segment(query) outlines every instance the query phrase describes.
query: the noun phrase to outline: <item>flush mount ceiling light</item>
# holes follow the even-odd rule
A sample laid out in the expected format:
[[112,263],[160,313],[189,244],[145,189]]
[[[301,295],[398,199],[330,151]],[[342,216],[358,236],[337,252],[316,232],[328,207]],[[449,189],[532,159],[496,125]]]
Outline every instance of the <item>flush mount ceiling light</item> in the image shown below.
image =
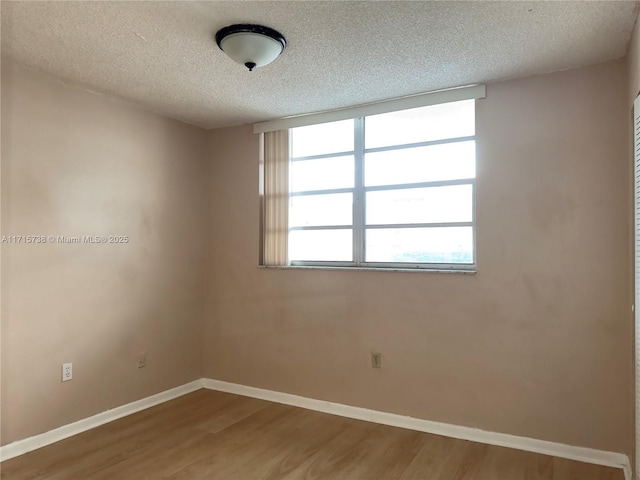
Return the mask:
[[220,49],[234,61],[245,66],[251,71],[256,67],[262,67],[274,61],[284,49],[286,45],[286,41],[283,35],[273,29],[259,25],[247,24],[235,24],[223,28],[218,31],[215,36],[216,42]]

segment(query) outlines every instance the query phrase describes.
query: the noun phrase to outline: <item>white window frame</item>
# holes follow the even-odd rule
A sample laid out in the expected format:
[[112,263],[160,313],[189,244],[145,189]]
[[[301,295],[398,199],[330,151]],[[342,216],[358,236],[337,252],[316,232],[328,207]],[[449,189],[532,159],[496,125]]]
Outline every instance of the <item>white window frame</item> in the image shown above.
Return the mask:
[[[353,221],[351,226],[339,225],[305,226],[289,227],[289,231],[310,230],[314,231],[336,229],[351,229],[353,233],[353,243],[352,261],[291,260],[289,265],[296,266],[402,269],[412,269],[466,271],[476,271],[476,231],[475,198],[475,178],[422,182],[407,184],[394,184],[364,187],[364,162],[365,154],[471,141],[475,141],[475,135],[414,143],[365,149],[365,117],[354,118],[354,151],[349,151],[299,157],[289,157],[291,162],[314,160],[344,156],[353,156],[355,174],[354,187],[296,192],[289,192],[290,197],[342,193],[353,193]],[[472,189],[472,221],[464,222],[416,223],[408,224],[387,224],[365,225],[366,193],[372,191],[395,190],[404,190],[414,188],[428,188],[458,185],[470,185]],[[369,262],[365,260],[366,250],[366,229],[399,228],[413,229],[418,228],[437,228],[440,227],[472,227],[472,261],[468,263],[404,262]],[[292,135],[289,131],[289,142],[291,143]],[[293,151],[290,143],[289,152]]]
[[[354,202],[353,221],[352,226],[290,227],[289,232],[295,230],[318,230],[336,228],[353,230],[353,254],[352,261],[287,261],[286,264],[261,262],[264,266],[297,267],[327,267],[331,268],[405,270],[475,272],[477,259],[476,238],[476,197],[475,178],[410,184],[364,187],[363,165],[365,153],[369,153],[467,141],[475,141],[475,133],[471,136],[368,149],[364,149],[364,118],[373,115],[464,100],[475,100],[486,97],[486,89],[484,85],[471,85],[410,96],[337,110],[285,118],[254,124],[253,131],[261,134],[298,127],[350,119],[354,119],[354,151],[294,158],[289,161],[300,161],[333,157],[344,155],[354,155],[355,167],[355,183],[353,188],[289,193],[289,197],[298,195],[311,194],[348,192],[353,194]],[[470,222],[449,222],[440,224],[432,223],[403,225],[399,224],[365,226],[364,202],[366,191],[385,190],[397,190],[409,188],[427,188],[452,185],[470,185],[472,189],[472,218]],[[463,226],[472,228],[472,263],[422,263],[400,262],[365,262],[365,238],[366,228],[431,228],[440,226],[445,227]]]

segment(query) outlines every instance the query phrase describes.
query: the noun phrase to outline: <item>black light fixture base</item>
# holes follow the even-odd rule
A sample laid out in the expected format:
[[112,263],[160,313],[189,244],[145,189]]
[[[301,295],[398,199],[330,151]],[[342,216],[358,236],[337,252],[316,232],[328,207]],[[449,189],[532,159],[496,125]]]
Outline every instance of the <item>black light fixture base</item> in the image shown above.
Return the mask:
[[224,27],[216,33],[215,37],[218,47],[232,59],[238,63],[245,65],[249,71],[253,71],[256,67],[267,65],[276,59],[283,51],[286,45],[286,41],[283,35],[271,28],[252,24],[235,24]]
[[221,42],[226,36],[233,34],[246,32],[259,34],[267,36],[275,40],[281,44],[283,49],[286,47],[286,39],[281,33],[271,28],[254,24],[235,24],[224,27],[216,33],[215,38],[216,42],[220,49],[222,49]]

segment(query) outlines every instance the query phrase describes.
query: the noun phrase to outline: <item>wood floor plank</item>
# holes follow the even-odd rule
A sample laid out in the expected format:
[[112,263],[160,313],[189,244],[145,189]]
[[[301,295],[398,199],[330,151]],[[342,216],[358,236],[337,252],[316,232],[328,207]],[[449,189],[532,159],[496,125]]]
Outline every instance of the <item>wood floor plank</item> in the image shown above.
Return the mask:
[[505,478],[512,480],[551,480],[552,476],[552,471],[551,462],[554,457],[546,457],[550,462],[547,464],[543,462],[531,462],[545,456],[517,450],[501,447],[491,447],[477,473],[478,477],[488,480],[499,480]]
[[441,473],[445,465],[452,453],[454,446],[460,441],[447,437],[432,435],[425,435],[423,445],[417,454],[404,472],[400,476],[400,480],[413,480],[434,479],[441,478]]
[[295,408],[274,404],[267,408],[260,410],[216,434],[211,435],[212,444],[205,454],[172,474],[161,477],[173,480],[201,478],[213,479],[218,478],[243,478],[238,476],[243,471],[254,472],[258,461],[264,450],[270,448],[272,444],[269,440],[269,431],[281,428],[282,421],[289,415],[297,415]]
[[211,433],[216,433],[232,425],[269,405],[266,401],[246,397],[241,399],[236,397],[232,402],[222,409],[214,416],[210,416],[199,424],[198,428],[202,429]]
[[472,480],[481,477],[477,474],[490,448],[489,445],[466,441],[461,441],[455,443],[451,453],[447,458],[440,473],[439,478],[451,480]]
[[344,421],[342,425],[342,430],[319,450],[305,461],[285,479],[290,480],[297,478],[302,478],[310,480],[317,480],[329,478],[344,478],[340,475],[345,473],[350,465],[362,459],[366,452],[368,436],[374,431],[375,425],[357,421],[352,422]]
[[[346,420],[340,417],[325,414],[315,415],[315,411],[298,419],[287,419],[288,429],[280,433],[281,438],[277,443],[277,451],[272,454],[272,458],[265,463],[261,469],[265,474],[261,477],[265,480],[281,480],[292,474],[297,477],[300,468],[308,459],[313,457],[330,442],[343,431]],[[287,448],[282,448],[283,444],[287,444]]]
[[505,448],[492,446],[360,421],[235,395],[203,389],[99,427],[0,464],[0,477],[4,480],[369,480],[624,480],[621,470]]
[[378,452],[373,460],[369,464],[367,469],[363,469],[361,478],[381,479],[398,479],[408,467],[418,453],[423,447],[426,436],[419,432],[397,429],[393,429],[398,432],[397,435],[389,436],[390,441],[384,444],[383,450]]
[[553,473],[554,457],[546,455],[537,454],[530,452],[525,452],[526,456],[524,472],[525,472],[525,480],[548,480],[553,478]]
[[571,460],[559,458],[554,458],[553,462],[554,466],[553,475],[553,480],[600,480],[607,479],[624,480],[623,472],[619,469],[613,469],[596,465],[591,465]]

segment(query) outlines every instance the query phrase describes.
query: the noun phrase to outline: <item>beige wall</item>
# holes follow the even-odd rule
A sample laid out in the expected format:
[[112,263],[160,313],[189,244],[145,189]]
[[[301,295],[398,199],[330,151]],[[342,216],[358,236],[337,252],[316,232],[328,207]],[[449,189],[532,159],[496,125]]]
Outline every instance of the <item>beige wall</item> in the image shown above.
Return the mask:
[[[478,274],[472,275],[384,272],[258,269],[258,139],[247,125],[208,133],[42,77],[2,62],[2,235],[124,235],[132,239],[127,245],[2,245],[2,444],[33,435],[203,376],[434,420],[632,454],[632,336],[629,223],[627,62],[617,61],[597,66],[489,85],[487,98],[478,102]],[[60,363],[74,362],[74,381],[60,383]],[[210,275],[203,340],[201,291]],[[369,368],[371,350],[383,352],[383,369]],[[135,369],[136,355],[148,351],[148,367]]]
[[[207,377],[438,421],[630,454],[632,450],[632,326],[629,269],[628,141],[627,64],[624,59],[592,67],[488,85],[487,98],[478,102],[477,275],[258,268],[258,139],[247,125],[210,132],[212,212],[209,312],[205,327],[204,373]],[[383,352],[383,369],[370,368],[370,351]]]
[[[36,245],[2,245],[2,444],[21,439],[194,380],[202,375],[201,342],[204,272],[205,192],[204,131],[33,74],[2,61],[2,235],[128,235],[131,241],[123,245],[54,244]],[[74,380],[61,384],[60,371],[63,362],[74,362]],[[136,369],[137,353],[147,351],[147,368]]]

